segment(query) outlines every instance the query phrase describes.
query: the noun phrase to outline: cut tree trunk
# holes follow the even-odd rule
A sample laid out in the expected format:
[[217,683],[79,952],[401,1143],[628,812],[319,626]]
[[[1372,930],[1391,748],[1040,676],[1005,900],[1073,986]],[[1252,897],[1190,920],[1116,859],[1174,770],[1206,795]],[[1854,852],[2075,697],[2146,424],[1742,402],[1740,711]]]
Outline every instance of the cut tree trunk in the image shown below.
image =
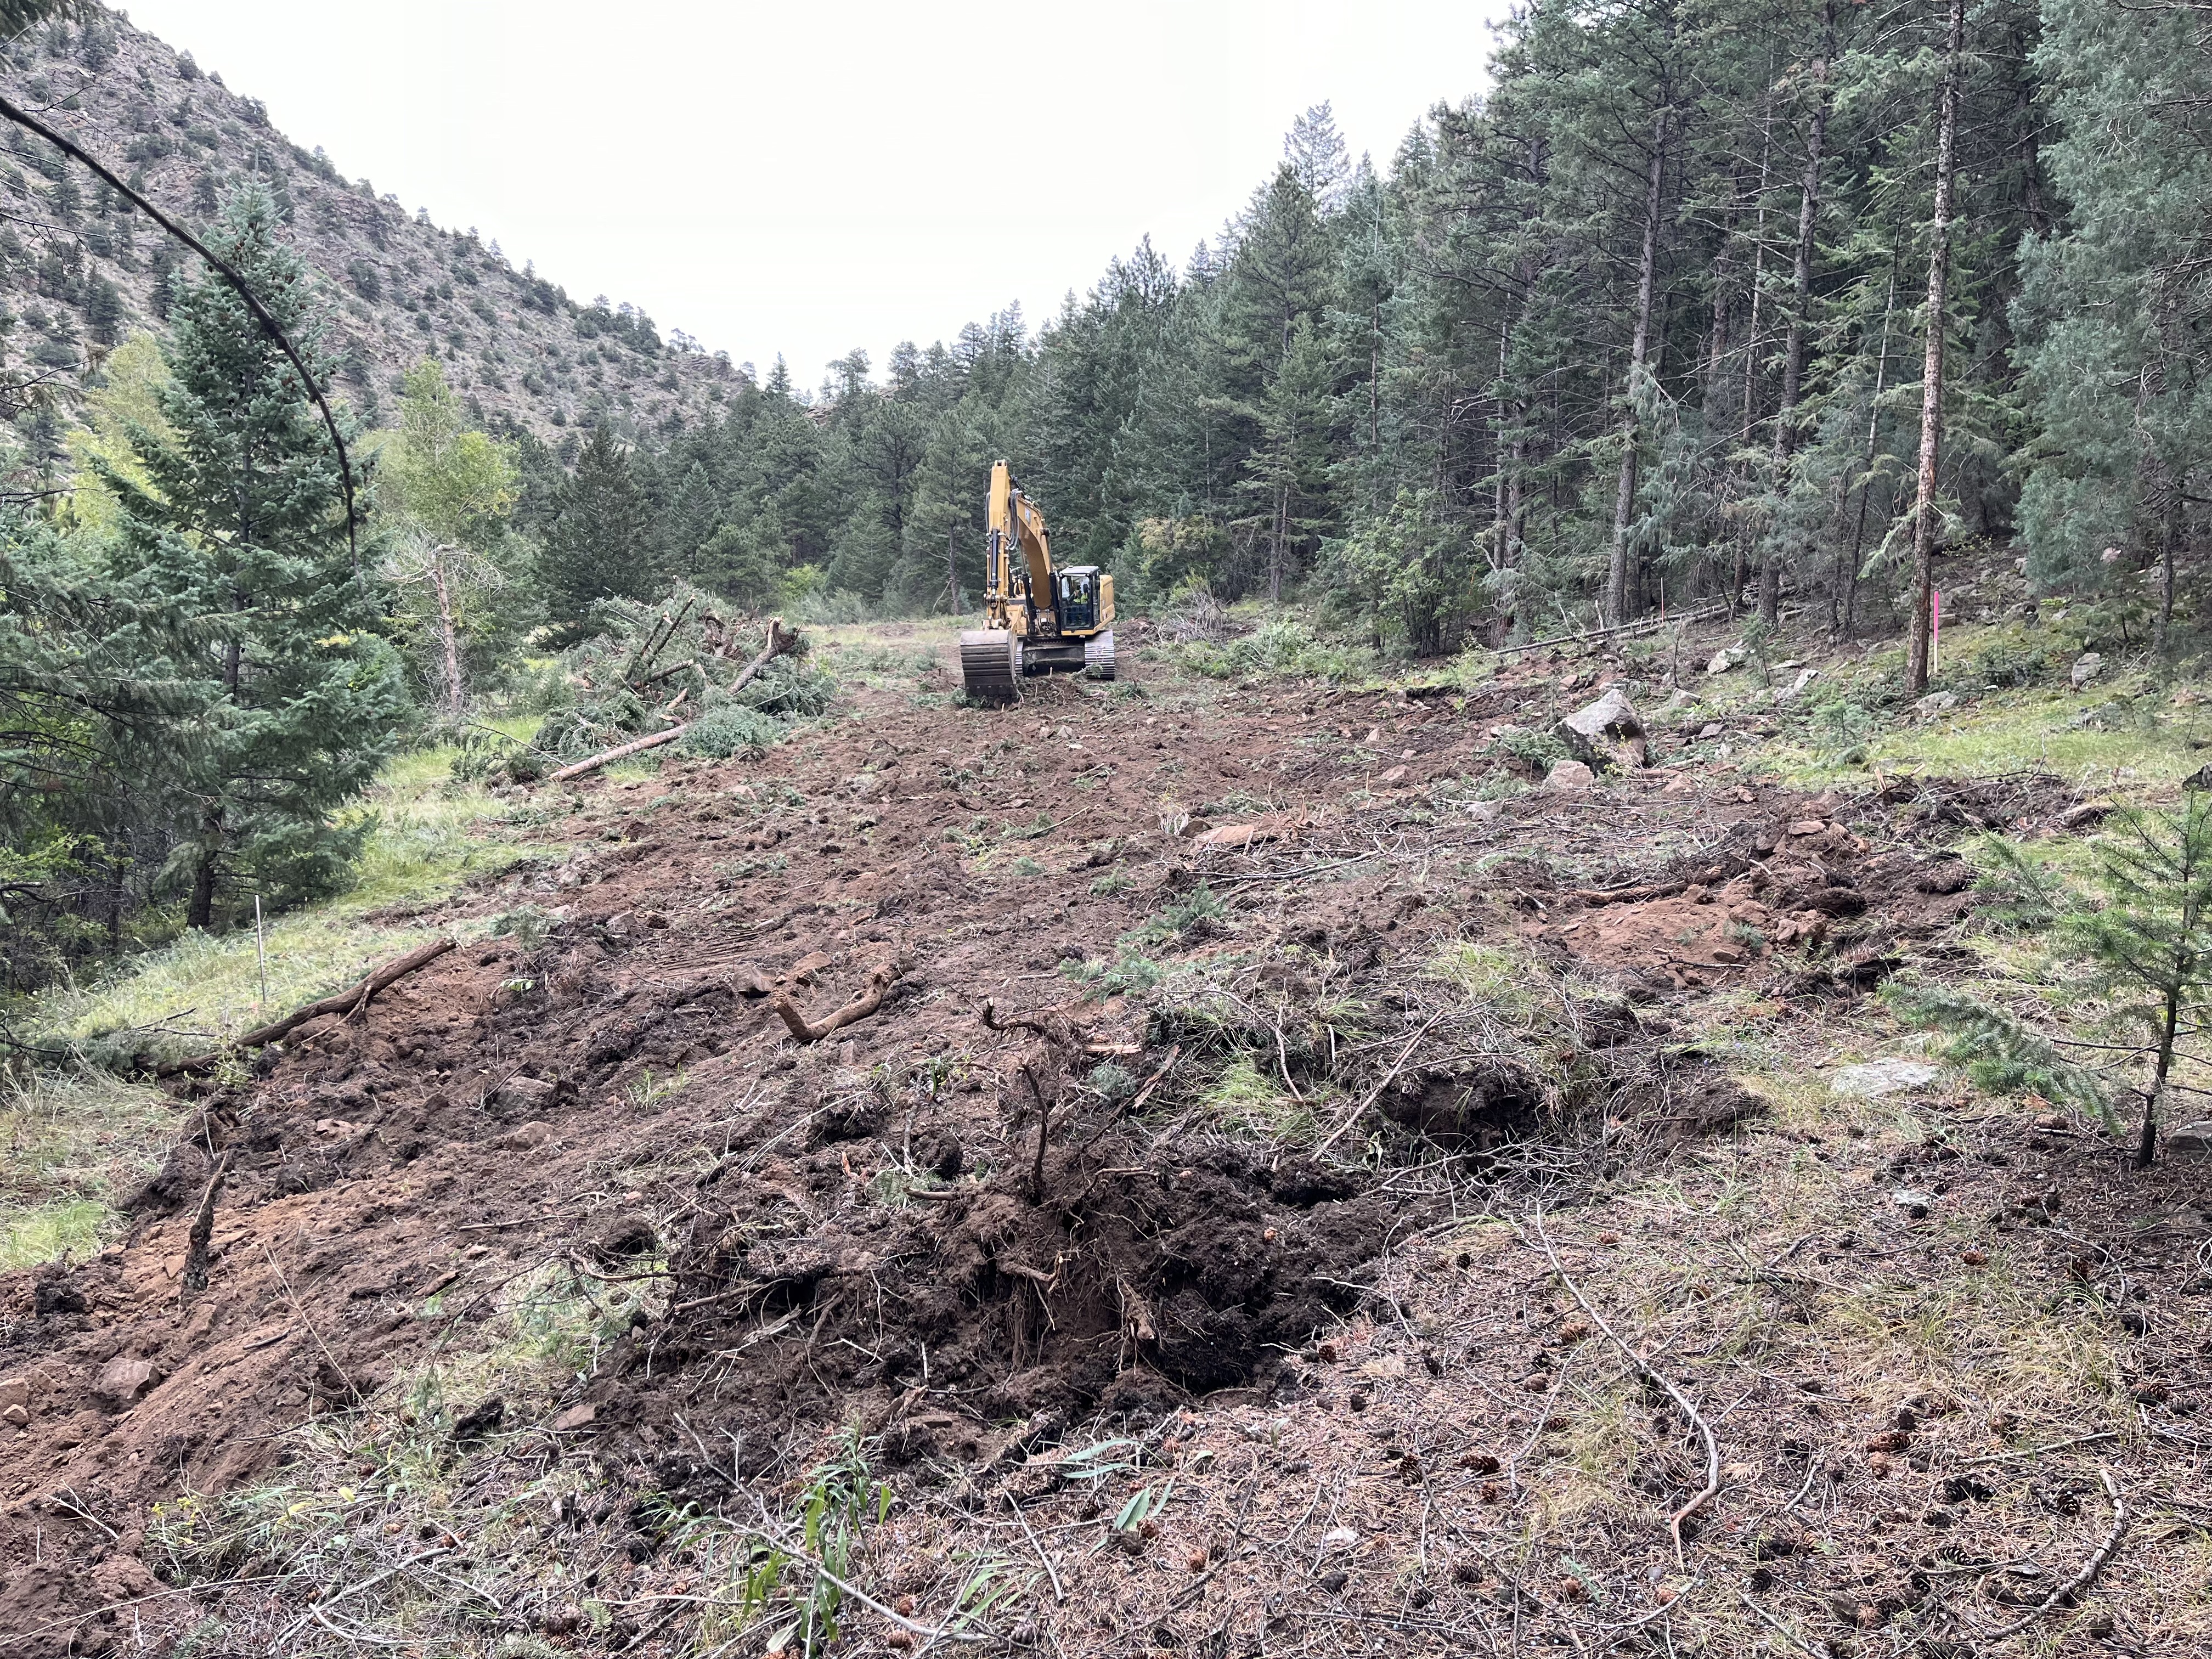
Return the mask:
[[1950,0],[1947,48],[1939,93],[1937,146],[1925,329],[1926,339],[1914,538],[1914,580],[1905,695],[1917,697],[1926,690],[1929,677],[1934,552],[1938,516],[1937,494],[1945,353],[1945,319],[1951,237],[1958,102],[1965,15],[1964,0]]
[[872,971],[866,988],[860,996],[817,1021],[809,1021],[796,1006],[787,991],[777,991],[772,1004],[796,1041],[804,1043],[815,1042],[877,1011],[892,984],[903,974],[903,963],[882,964]]

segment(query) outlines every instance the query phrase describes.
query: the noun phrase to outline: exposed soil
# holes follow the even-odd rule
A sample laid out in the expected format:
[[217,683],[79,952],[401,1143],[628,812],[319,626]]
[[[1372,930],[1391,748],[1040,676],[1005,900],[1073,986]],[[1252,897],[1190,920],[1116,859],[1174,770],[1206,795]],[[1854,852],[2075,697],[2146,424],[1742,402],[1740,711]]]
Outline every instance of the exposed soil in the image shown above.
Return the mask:
[[[0,1591],[16,1656],[129,1644],[135,1598],[160,1591],[140,1554],[153,1502],[265,1477],[304,1419],[350,1409],[489,1314],[502,1285],[549,1260],[667,1262],[666,1313],[639,1322],[562,1401],[556,1432],[607,1466],[684,1454],[695,1425],[731,1432],[749,1474],[796,1429],[858,1424],[920,1485],[987,1481],[1100,1411],[1167,1429],[1192,1401],[1313,1400],[1316,1331],[1364,1356],[1396,1304],[1376,1288],[1504,1149],[1548,1136],[1620,1143],[1614,1170],[1763,1110],[1716,1059],[1668,1036],[1714,996],[1756,1010],[1855,998],[1967,912],[1964,867],[1942,843],[1985,815],[2046,821],[2074,803],[2063,791],[2003,800],[1808,798],[1717,769],[1655,768],[1604,792],[1477,800],[1468,782],[1501,770],[1488,730],[1580,704],[1530,670],[1454,704],[1275,688],[1226,692],[1201,708],[1051,683],[1006,713],[929,706],[866,692],[856,717],[757,763],[672,769],[656,781],[585,783],[558,835],[580,850],[456,902],[448,923],[540,906],[545,933],[467,945],[378,996],[360,1018],[323,1018],[237,1079],[180,1098],[177,1151],[136,1200],[131,1238],[87,1263],[1,1283],[0,1377],[27,1378],[21,1431],[0,1431]],[[1291,1094],[1354,1102],[1349,1135],[1297,1152],[1226,1127],[1200,1101],[1220,1032],[1171,997],[1078,994],[1063,962],[1108,967],[1139,947],[1116,944],[1203,888],[1221,902],[1140,947],[1169,963],[1237,959],[1264,1060]],[[1449,945],[1507,944],[1594,988],[1563,1066],[1590,1084],[1570,1098],[1514,1055],[1447,1063],[1424,1047],[1421,971]],[[814,1045],[794,1042],[775,999],[818,1019],[882,972],[895,975],[880,1009]],[[189,1232],[221,1158],[205,1291],[184,1292]],[[1462,1431],[1437,1422],[1421,1457],[1458,1457]],[[1355,1034],[1328,1011],[1351,1001],[1385,1021]],[[1199,844],[1205,830],[1259,823],[1243,845]],[[1994,1205],[2021,1186],[1978,1165]],[[1419,1342],[1435,1377],[1461,1363]]]

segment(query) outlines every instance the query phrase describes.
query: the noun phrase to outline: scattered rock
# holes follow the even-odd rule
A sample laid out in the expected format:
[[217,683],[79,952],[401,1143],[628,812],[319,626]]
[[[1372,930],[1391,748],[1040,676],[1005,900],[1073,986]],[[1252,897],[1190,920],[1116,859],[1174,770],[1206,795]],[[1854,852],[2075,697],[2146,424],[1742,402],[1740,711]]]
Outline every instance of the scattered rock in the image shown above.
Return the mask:
[[927,1154],[927,1166],[933,1175],[944,1181],[952,1181],[961,1174],[964,1163],[964,1152],[961,1141],[953,1134],[947,1133],[939,1136]]
[[2083,653],[2074,664],[2069,672],[2069,683],[2074,689],[2079,690],[2102,675],[2106,662],[2100,653],[2090,651]]
[[1648,753],[1644,724],[1626,696],[1616,685],[1594,702],[1560,720],[1554,730],[1576,759],[1595,770],[1642,768],[1647,763]]
[[1793,697],[1802,693],[1821,672],[1819,668],[1808,667],[1801,670],[1789,688],[1782,694],[1784,698]]
[[30,1380],[23,1376],[0,1379],[0,1414],[20,1409],[27,1412],[31,1398]]
[[597,1418],[597,1405],[591,1402],[583,1402],[567,1408],[553,1419],[550,1426],[556,1432],[574,1432],[590,1426]]
[[2193,1158],[2212,1158],[2212,1118],[2195,1121],[2167,1129],[2163,1137],[2164,1148],[2168,1154]]
[[1543,787],[1553,791],[1565,793],[1578,793],[1590,790],[1595,783],[1595,775],[1589,767],[1578,761],[1568,760],[1557,763],[1547,775]]
[[1913,706],[1916,715],[1924,719],[1957,708],[1961,701],[1957,694],[1946,690],[1939,690],[1924,696],[1917,701]]
[[155,1386],[160,1377],[156,1368],[150,1361],[127,1355],[118,1355],[104,1367],[93,1384],[92,1394],[100,1403],[116,1412],[128,1409]]
[[1715,653],[1706,665],[1705,672],[1708,676],[1716,676],[1730,672],[1740,665],[1745,660],[1747,653],[1741,645],[1724,647]]
[[556,1091],[556,1083],[536,1078],[518,1074],[504,1080],[499,1086],[495,1098],[499,1104],[521,1112],[547,1107]]
[[453,1425],[452,1438],[456,1445],[466,1445],[482,1440],[499,1427],[503,1419],[506,1407],[502,1396],[494,1395],[487,1398],[459,1419]]
[[1723,735],[1724,729],[1718,722],[1709,722],[1701,727],[1697,735],[1699,740],[1710,740]]
[[1972,867],[1955,854],[1938,858],[1916,873],[1912,884],[1917,891],[1939,896],[1958,893],[1973,884],[1975,875]]
[[1842,1067],[1832,1078],[1832,1092],[1846,1097],[1874,1098],[1923,1086],[1939,1076],[1940,1067],[1929,1062],[1904,1059],[1888,1059]]

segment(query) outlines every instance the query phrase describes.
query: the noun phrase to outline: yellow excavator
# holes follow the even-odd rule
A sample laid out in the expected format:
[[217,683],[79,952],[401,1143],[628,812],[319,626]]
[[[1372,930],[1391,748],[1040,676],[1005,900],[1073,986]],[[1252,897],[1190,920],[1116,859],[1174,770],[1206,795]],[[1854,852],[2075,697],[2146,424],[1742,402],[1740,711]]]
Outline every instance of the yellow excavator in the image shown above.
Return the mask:
[[1042,513],[1015,484],[1006,460],[993,467],[989,492],[986,550],[986,627],[962,632],[960,644],[963,684],[969,697],[986,702],[1012,702],[1021,677],[1080,671],[1094,680],[1115,678],[1113,577],[1095,566],[1054,567]]

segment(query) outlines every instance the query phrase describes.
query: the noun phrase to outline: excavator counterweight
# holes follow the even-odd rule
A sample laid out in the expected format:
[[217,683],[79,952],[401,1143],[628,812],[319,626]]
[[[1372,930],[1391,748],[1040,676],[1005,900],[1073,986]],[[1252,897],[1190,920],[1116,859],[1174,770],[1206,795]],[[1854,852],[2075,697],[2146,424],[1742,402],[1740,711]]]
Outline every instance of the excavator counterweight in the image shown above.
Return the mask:
[[1012,702],[1023,677],[1079,670],[1096,680],[1115,678],[1113,579],[1096,566],[1055,567],[1042,513],[1013,483],[1007,463],[1001,459],[992,468],[986,544],[986,627],[961,633],[963,684],[971,699]]

